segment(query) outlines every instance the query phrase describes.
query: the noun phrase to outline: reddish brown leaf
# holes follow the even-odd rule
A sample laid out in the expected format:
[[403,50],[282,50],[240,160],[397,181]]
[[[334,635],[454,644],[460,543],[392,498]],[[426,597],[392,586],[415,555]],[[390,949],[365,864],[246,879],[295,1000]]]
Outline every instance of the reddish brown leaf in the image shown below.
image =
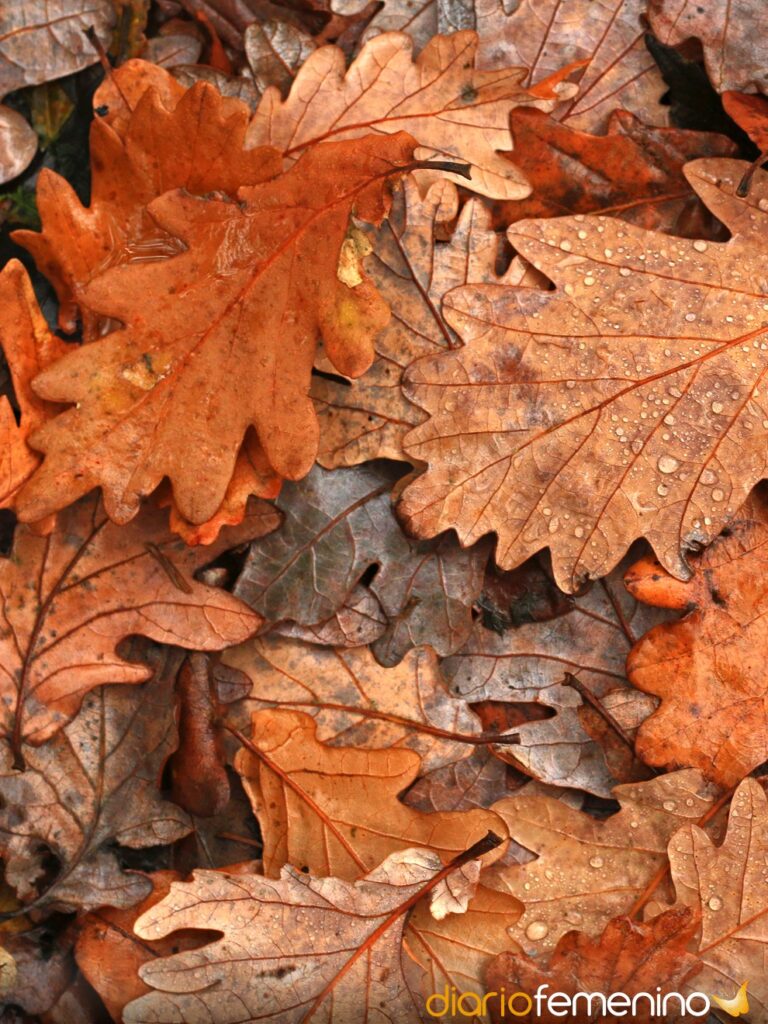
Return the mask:
[[[649,1024],[658,1017],[646,997],[632,999],[639,993],[651,993],[652,997],[678,991],[700,968],[700,962],[687,948],[696,930],[697,920],[688,908],[671,909],[646,923],[638,923],[627,917],[615,918],[608,923],[599,940],[594,941],[579,931],[570,932],[561,938],[546,967],[523,954],[505,952],[496,957],[486,973],[488,988],[494,991],[534,993],[542,986],[549,988],[548,996],[556,992],[572,997],[567,1013],[576,1014],[578,1009],[587,1017],[611,1024],[627,1017],[628,1008],[637,1024]],[[551,1012],[545,1000],[540,1013],[535,1007],[528,1013],[519,1014],[526,1004],[517,999],[515,1016],[522,1021],[554,1024],[562,1018],[562,1009],[553,1004]],[[498,998],[492,1000],[495,1021],[508,1020],[508,1004],[502,1009]],[[601,1000],[600,995],[607,997],[618,992],[627,999]],[[680,1009],[680,1001],[672,999],[668,1004],[671,1011]]]
[[165,524],[167,514],[147,507],[129,528],[120,529],[111,523],[92,496],[61,514],[55,532],[48,538],[37,537],[28,527],[18,526],[12,556],[0,562],[0,589],[4,599],[0,635],[0,687],[3,697],[2,734],[10,739],[18,755],[23,739],[36,745],[48,739],[76,714],[85,693],[102,683],[136,683],[147,679],[152,672],[144,665],[130,663],[116,652],[117,643],[136,632],[160,642],[193,649],[217,650],[246,638],[257,629],[262,619],[229,594],[194,581],[191,573],[231,545],[273,529],[279,520],[270,505],[256,505],[241,527],[223,532],[217,548],[191,549],[172,537]]
[[737,122],[742,129],[748,133],[761,152],[768,150],[768,98],[760,95],[746,94],[733,91],[725,91],[722,96],[723,106],[730,117]]

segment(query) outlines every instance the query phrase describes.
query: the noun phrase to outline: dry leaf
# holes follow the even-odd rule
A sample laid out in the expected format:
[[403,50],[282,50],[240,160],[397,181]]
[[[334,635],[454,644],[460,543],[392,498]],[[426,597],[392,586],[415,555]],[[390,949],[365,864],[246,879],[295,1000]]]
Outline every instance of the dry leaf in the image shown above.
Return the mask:
[[714,539],[764,473],[768,415],[762,384],[765,362],[768,291],[762,272],[763,223],[768,216],[768,175],[760,173],[747,200],[733,195],[746,165],[737,161],[709,160],[687,164],[686,173],[697,192],[734,234],[727,244],[669,238],[610,219],[576,217],[524,222],[509,230],[508,237],[524,256],[556,282],[554,292],[479,286],[456,289],[443,301],[449,320],[468,344],[465,349],[419,360],[409,371],[408,395],[430,413],[430,419],[406,436],[405,453],[430,464],[429,471],[406,489],[401,508],[411,531],[426,537],[455,526],[464,545],[493,530],[498,534],[496,562],[509,569],[544,547],[552,549],[555,577],[562,590],[573,591],[584,577],[602,576],[615,566],[635,537],[645,536],[666,568],[679,577],[689,575],[685,549]]
[[[443,670],[453,692],[472,702],[487,701],[535,702],[555,710],[555,716],[503,731],[520,738],[518,744],[493,747],[496,754],[540,780],[555,785],[582,788],[608,798],[617,780],[610,769],[615,766],[591,735],[580,690],[569,684],[567,676],[574,677],[610,714],[615,711],[620,726],[630,735],[656,705],[634,693],[625,680],[624,661],[636,639],[654,624],[653,612],[634,601],[621,585],[621,572],[615,572],[566,604],[566,613],[549,620],[528,622],[496,632],[477,621],[467,645],[443,663]],[[523,576],[530,595],[532,583],[530,570]],[[531,614],[535,611],[527,602],[519,614]]]
[[497,71],[480,71],[475,67],[478,38],[473,31],[432,38],[415,60],[412,55],[412,40],[404,33],[391,31],[370,40],[347,71],[342,50],[336,47],[323,47],[310,56],[299,71],[286,101],[275,87],[266,92],[254,116],[247,138],[248,146],[272,145],[291,160],[320,141],[358,138],[372,132],[379,134],[406,131],[417,140],[416,158],[458,161],[471,164],[471,187],[475,192],[498,198],[523,198],[530,190],[517,171],[496,152],[509,146],[508,114],[514,106],[531,105],[550,111],[557,95],[549,86],[531,92],[519,86],[525,70],[507,66]]
[[[563,992],[572,997],[579,993],[581,997],[572,1001],[572,1013],[577,1013],[577,1006],[585,1016],[610,1024],[626,1017],[627,1009],[605,1014],[594,1011],[604,1004],[591,995],[621,993],[630,1000],[639,993],[650,993],[654,996],[680,991],[682,987],[700,968],[700,962],[686,950],[696,930],[697,920],[687,907],[670,910],[645,923],[638,923],[627,917],[618,917],[609,922],[598,940],[594,941],[579,931],[572,931],[561,938],[546,967],[522,954],[505,952],[495,958],[486,974],[488,990],[531,993],[548,986],[550,994]],[[517,1019],[552,1024],[563,1016],[560,1010],[550,1009],[543,1003],[543,1012],[519,1013],[525,1006],[519,1000],[514,1004]],[[647,999],[639,999],[631,1019],[639,1024],[649,1024],[657,1016],[650,1012]],[[500,1010],[498,996],[493,1002],[497,1021],[509,1016]],[[670,1011],[679,1008],[679,1001],[669,1000]]]
[[662,699],[661,707],[641,726],[637,740],[637,753],[651,765],[694,766],[724,788],[734,785],[768,758],[768,729],[766,725],[767,682],[765,676],[765,652],[768,627],[764,605],[768,590],[768,526],[758,520],[740,517],[730,529],[695,559],[696,574],[688,583],[673,579],[650,557],[631,568],[625,578],[628,588],[639,599],[653,605],[687,611],[682,620],[653,628],[633,649],[626,664],[631,684]]
[[703,47],[706,70],[714,88],[718,91],[756,88],[764,92],[768,89],[768,47],[765,41],[763,11],[760,4],[750,0],[731,0],[725,5],[706,5],[696,0],[649,0],[648,15],[652,32],[666,45],[677,45],[692,37],[699,39]]
[[373,359],[372,338],[389,317],[387,305],[368,280],[350,288],[337,278],[338,259],[352,209],[364,220],[380,223],[389,208],[387,184],[410,160],[414,142],[400,134],[313,147],[292,169],[272,181],[238,190],[239,202],[170,191],[150,205],[150,213],[161,227],[184,240],[189,249],[176,257],[156,263],[117,266],[96,278],[85,290],[86,302],[100,313],[122,321],[128,326],[72,353],[36,379],[36,390],[45,398],[78,403],[37,432],[33,443],[47,454],[44,463],[24,489],[19,515],[28,520],[39,518],[101,485],[108,514],[123,523],[135,516],[140,500],[168,476],[180,514],[194,524],[213,517],[224,498],[247,427],[254,426],[270,466],[281,476],[298,479],[310,469],[317,451],[318,427],[308,391],[318,332],[322,333],[329,356],[342,371],[354,376],[363,372]]
[[313,873],[355,880],[391,853],[415,845],[431,848],[447,860],[490,831],[502,836],[506,834],[503,824],[496,814],[483,810],[426,814],[407,807],[397,796],[413,782],[419,772],[420,758],[413,750],[400,749],[375,750],[328,746],[318,742],[316,722],[305,713],[283,710],[265,710],[252,714],[252,745],[239,751],[235,763],[260,823],[264,840],[264,873],[274,878],[286,862],[307,869]]
[[76,714],[85,693],[104,683],[137,683],[147,679],[152,672],[145,665],[128,662],[116,652],[116,645],[128,635],[140,634],[160,642],[193,649],[218,650],[254,634],[262,619],[231,595],[194,581],[191,573],[228,547],[273,529],[279,520],[271,506],[261,503],[239,528],[227,530],[216,547],[190,550],[168,532],[165,513],[148,508],[129,527],[120,529],[110,522],[92,495],[58,517],[57,529],[45,539],[26,526],[17,527],[12,556],[0,562],[0,590],[4,596],[0,626],[0,657],[5,671],[0,676],[3,714],[2,731],[19,757],[23,740],[38,745],[51,737]]
[[217,930],[223,937],[201,949],[148,963],[140,970],[142,981],[159,989],[129,1005],[123,1017],[125,1024],[141,1024],[149,1020],[195,1020],[203,1013],[212,1024],[237,1024],[246,1019],[296,1024],[309,1020],[346,1024],[362,1015],[368,1019],[397,1020],[399,1024],[419,1024],[420,999],[407,985],[401,965],[402,934],[406,911],[440,874],[440,859],[432,852],[409,848],[394,854],[355,884],[333,877],[315,878],[285,866],[279,880],[196,870],[190,883],[174,883],[169,896],[139,918],[135,929],[141,939],[158,940],[179,929]]
[[704,965],[703,973],[696,978],[696,987],[730,999],[745,980],[749,982],[750,1019],[763,1020],[768,1012],[768,980],[764,969],[766,945],[768,941],[768,886],[766,882],[765,866],[768,855],[768,806],[763,788],[757,780],[747,779],[739,786],[731,802],[727,833],[721,846],[716,846],[703,830],[692,824],[675,833],[669,847],[671,870],[678,901],[702,915],[698,954]]
[[293,25],[277,20],[269,20],[263,23],[255,23],[249,26],[244,35],[245,52],[257,90],[262,93],[271,86],[286,91],[294,80],[296,72],[316,48],[316,44],[309,35]]
[[8,365],[15,395],[20,411],[19,424],[7,396],[0,397],[0,432],[3,442],[0,452],[0,507],[12,507],[19,489],[39,464],[39,456],[29,448],[26,438],[55,412],[55,407],[40,399],[32,390],[31,381],[41,371],[68,351],[68,347],[51,332],[39,309],[27,272],[15,258],[7,263],[0,274],[0,345]]
[[409,749],[421,757],[420,775],[462,760],[472,752],[472,741],[480,731],[479,721],[464,701],[451,698],[445,688],[434,652],[425,647],[410,652],[396,668],[382,668],[366,648],[347,650],[325,649],[286,639],[261,636],[226,651],[215,671],[226,681],[226,672],[236,669],[252,682],[250,696],[227,711],[227,719],[248,734],[252,712],[270,707],[299,710],[315,718],[318,742],[335,747],[357,747],[362,750]]
[[701,222],[703,209],[682,172],[685,163],[699,157],[732,155],[737,148],[729,139],[714,133],[650,127],[624,109],[612,112],[605,134],[594,135],[579,131],[537,110],[518,108],[509,115],[515,150],[508,156],[532,185],[533,194],[524,200],[494,204],[494,221],[500,228],[526,218],[598,212],[613,213],[638,226],[693,237],[697,229],[710,226]]
[[[373,251],[363,264],[392,310],[392,319],[375,340],[376,358],[370,370],[355,382],[316,376],[311,391],[318,413],[321,431],[318,461],[327,468],[356,464],[376,457],[403,459],[402,440],[408,429],[423,421],[425,415],[401,393],[402,372],[418,357],[454,348],[460,343],[441,316],[441,299],[451,288],[468,283],[522,284],[523,267],[516,259],[502,276],[495,274],[500,237],[491,230],[489,213],[477,198],[467,201],[447,244],[436,240],[437,233],[457,215],[458,195],[453,183],[445,181],[433,184],[422,199],[412,176],[405,179],[403,196],[396,198],[388,221],[376,232],[368,231],[365,237]],[[318,364],[321,370],[333,369],[322,359]]]
[[[0,778],[0,845],[4,860],[4,877],[24,902],[68,910],[106,905],[124,908],[147,896],[150,882],[140,873],[123,871],[115,847],[120,845],[137,849],[175,842],[191,830],[191,823],[184,811],[160,797],[158,783],[166,762],[178,743],[172,675],[178,667],[178,657],[155,659],[156,678],[140,687],[109,686],[85,696],[80,712],[56,737],[40,747],[23,746],[24,770],[13,769],[7,749],[3,751],[3,769]],[[46,875],[46,861],[55,856],[58,867],[52,878]]]
[[388,625],[388,621],[378,601],[370,591],[362,585],[357,585],[344,600],[343,604],[329,617],[317,624],[303,625],[290,621],[279,623],[269,631],[273,634],[293,638],[325,646],[342,647],[356,647],[370,644],[381,637]]
[[630,111],[646,122],[664,124],[669,110],[658,103],[666,87],[645,45],[643,18],[646,8],[645,0],[608,0],[599,4],[588,0],[523,0],[509,13],[511,5],[501,0],[475,0],[476,22],[481,41],[480,60],[483,67],[499,67],[512,61],[529,69],[527,80],[536,83],[558,72],[566,63],[585,62],[575,96],[557,110],[556,117],[570,127],[581,131],[598,132],[604,130],[613,111],[618,108]]
[[34,130],[18,112],[5,105],[0,105],[0,185],[10,181],[22,173],[28,166],[37,152],[38,139]]
[[561,937],[574,928],[596,938],[612,918],[628,912],[636,899],[666,861],[667,843],[684,824],[699,821],[714,803],[714,795],[695,770],[687,770],[666,775],[646,782],[617,787],[614,792],[623,809],[603,822],[566,806],[562,801],[543,796],[506,798],[493,808],[507,823],[511,838],[538,855],[535,861],[521,865],[493,866],[483,876],[484,885],[511,894],[526,905],[520,920],[512,925],[509,933],[529,955],[536,956],[553,948]]

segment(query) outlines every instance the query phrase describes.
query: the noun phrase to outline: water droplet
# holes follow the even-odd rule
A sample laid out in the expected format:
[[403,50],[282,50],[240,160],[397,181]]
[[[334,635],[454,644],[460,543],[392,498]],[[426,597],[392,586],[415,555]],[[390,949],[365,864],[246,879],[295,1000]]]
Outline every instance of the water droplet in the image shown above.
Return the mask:
[[692,322],[696,320],[696,314],[692,312],[690,312],[685,314],[685,320],[688,322]]
[[620,275],[624,277],[630,276],[631,274],[631,269],[627,267],[621,267],[619,271]]
[[696,239],[693,243],[693,247],[696,251],[701,252],[705,252],[708,247],[706,241]]
[[663,801],[663,808],[669,812],[673,812],[676,808],[675,802],[671,800]]
[[721,898],[717,896],[713,895],[708,902],[708,906],[711,910],[715,911],[719,911],[723,906],[723,902]]
[[572,248],[570,241],[565,240],[560,243],[560,249],[567,252],[570,252]]
[[597,869],[602,868],[604,864],[603,858],[597,855],[591,858],[589,862],[590,866]]
[[656,489],[658,495],[664,497],[669,493],[669,488],[663,484],[659,484]]
[[634,454],[640,454],[644,446],[644,442],[640,439],[636,439],[632,441],[631,448]]
[[580,240],[585,240],[588,236],[586,231],[582,229],[578,231],[577,235]]
[[547,924],[543,921],[533,921],[526,929],[526,934],[527,938],[533,941],[543,940],[547,935],[549,931]]
[[665,474],[670,474],[675,472],[679,466],[679,461],[671,455],[664,455],[658,458],[657,465],[659,471]]
[[723,411],[723,407],[722,403],[718,402],[712,402],[711,407],[712,413],[719,414]]
[[580,539],[584,536],[584,531],[582,527],[579,526],[575,528],[574,533],[576,537]]
[[709,469],[704,469],[701,475],[701,482],[706,485],[712,485],[718,480],[717,473]]
[[724,494],[723,490],[719,488],[715,488],[712,492],[712,497],[713,501],[717,502],[721,502],[724,498]]
[[675,421],[675,417],[671,414],[668,414],[664,417],[663,422],[668,425],[674,425]]
[[595,284],[595,279],[592,275],[587,275],[584,279],[584,285],[589,287]]

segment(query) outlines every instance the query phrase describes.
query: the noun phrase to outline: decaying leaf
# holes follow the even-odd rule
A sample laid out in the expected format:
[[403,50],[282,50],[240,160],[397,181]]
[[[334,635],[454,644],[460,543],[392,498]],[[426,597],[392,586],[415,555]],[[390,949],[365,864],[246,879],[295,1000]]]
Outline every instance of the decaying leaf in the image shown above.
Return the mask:
[[704,970],[695,980],[695,986],[730,999],[745,980],[749,982],[750,1019],[760,1020],[768,1011],[768,982],[763,967],[768,939],[768,887],[764,868],[768,857],[768,802],[760,782],[747,778],[738,788],[732,799],[726,836],[721,846],[716,846],[704,831],[693,824],[686,825],[670,841],[669,852],[672,876],[678,901],[702,916],[697,955],[704,963]]
[[151,203],[149,211],[160,226],[185,241],[189,249],[174,258],[151,264],[122,265],[102,274],[85,289],[88,304],[128,326],[67,356],[36,380],[37,392],[48,399],[78,403],[37,432],[33,442],[47,456],[26,488],[18,506],[23,519],[37,519],[101,485],[107,511],[115,521],[126,522],[136,514],[140,500],[168,476],[180,514],[193,523],[203,523],[215,514],[224,498],[246,430],[253,425],[270,465],[281,476],[296,480],[310,469],[317,451],[318,426],[308,391],[318,332],[333,363],[353,377],[363,372],[373,359],[372,338],[389,317],[387,305],[368,280],[351,289],[337,278],[338,259],[352,209],[364,220],[379,223],[388,212],[388,183],[408,166],[414,142],[402,133],[313,147],[288,172],[266,183],[239,189],[239,203],[172,192]]
[[695,560],[695,576],[686,583],[672,578],[651,558],[632,566],[625,577],[628,588],[643,602],[689,612],[682,620],[653,628],[632,650],[627,663],[628,676],[633,685],[662,699],[661,707],[641,726],[637,739],[638,754],[651,765],[694,766],[723,787],[731,787],[768,758],[768,730],[765,725],[768,684],[765,678],[766,606],[768,555],[768,527],[764,522],[742,517]]
[[275,19],[250,25],[244,35],[245,51],[256,88],[262,93],[271,86],[285,91],[290,86],[298,69],[309,57],[316,47],[312,37],[289,23]]
[[37,745],[49,739],[76,714],[85,693],[104,683],[136,683],[147,679],[152,671],[143,664],[131,663],[117,653],[116,645],[130,634],[141,634],[156,641],[193,649],[218,650],[254,634],[262,619],[231,595],[194,581],[192,573],[228,547],[274,528],[278,520],[271,506],[259,504],[240,526],[223,532],[218,547],[190,549],[168,532],[165,512],[147,508],[125,529],[112,524],[92,495],[60,515],[55,530],[49,537],[39,537],[29,527],[17,527],[12,555],[0,562],[0,590],[4,598],[0,623],[0,692],[2,696],[2,735],[9,739],[18,759],[24,741]]
[[710,80],[718,92],[733,89],[758,89],[764,92],[768,91],[768,52],[762,27],[762,9],[748,0],[732,0],[726,5],[706,5],[694,0],[651,0],[648,4],[648,16],[653,33],[666,45],[679,44],[692,37],[700,39],[704,52],[704,60]]
[[468,31],[432,38],[415,60],[412,54],[413,42],[405,32],[387,32],[370,40],[347,71],[342,50],[336,47],[323,47],[311,55],[300,70],[285,101],[276,87],[266,91],[249,128],[247,142],[249,146],[273,145],[290,160],[321,141],[359,138],[369,133],[388,134],[406,130],[417,142],[417,159],[456,160],[470,164],[473,191],[497,198],[522,198],[530,189],[513,166],[496,152],[509,146],[508,116],[514,105],[533,105],[545,110],[552,109],[558,94],[548,85],[528,91],[520,86],[525,70],[504,64],[497,72],[476,69],[477,34]]
[[[698,771],[690,770],[672,773],[646,782],[617,787],[614,792],[623,809],[603,822],[566,806],[562,801],[543,796],[507,798],[493,807],[507,824],[511,838],[538,855],[535,861],[521,865],[493,866],[482,876],[485,885],[511,894],[525,904],[524,914],[510,927],[510,934],[529,955],[536,956],[553,948],[564,934],[574,928],[596,938],[612,918],[629,912],[633,903],[666,861],[667,843],[684,824],[698,822],[714,803],[714,791],[706,786]],[[669,888],[662,886],[659,892],[665,894]]]
[[517,108],[510,114],[510,125],[515,147],[509,157],[531,183],[534,192],[527,199],[494,204],[495,224],[505,226],[527,218],[598,212],[612,213],[643,228],[664,230],[692,238],[703,226],[702,207],[683,173],[683,164],[696,158],[730,156],[737,149],[730,140],[718,134],[648,126],[626,110],[616,110],[611,114],[605,134],[595,135],[575,129],[535,109]]
[[358,878],[389,854],[416,845],[426,847],[449,859],[491,830],[503,837],[506,833],[502,822],[494,812],[479,810],[428,814],[414,810],[398,800],[398,795],[412,783],[419,772],[420,756],[411,750],[394,748],[377,750],[325,746],[316,739],[317,724],[311,717],[298,711],[266,710],[252,714],[252,741],[238,753],[235,762],[260,823],[264,840],[264,872],[274,878],[286,863],[309,869],[312,873],[350,879]]
[[528,68],[528,80],[536,83],[557,72],[568,63],[585,62],[576,94],[555,115],[570,127],[583,131],[598,132],[604,129],[613,110],[622,108],[635,114],[647,123],[664,124],[669,110],[658,103],[666,88],[654,62],[643,43],[646,0],[609,0],[597,4],[588,0],[523,0],[509,13],[511,6],[502,0],[475,0],[476,22],[481,41],[480,58],[483,67],[499,67],[512,61]]
[[[407,430],[424,420],[424,413],[404,397],[401,387],[403,372],[417,357],[454,348],[460,343],[441,315],[442,298],[451,288],[470,283],[522,284],[525,271],[520,260],[514,260],[503,276],[496,273],[499,238],[491,229],[489,213],[478,199],[468,200],[447,243],[436,240],[438,230],[457,216],[458,194],[454,184],[446,181],[433,184],[422,199],[412,175],[405,179],[403,195],[396,198],[390,216],[378,232],[366,232],[373,251],[363,264],[392,311],[392,319],[375,340],[376,358],[369,371],[356,381],[340,381],[321,376],[313,378],[312,394],[318,411],[321,433],[318,461],[328,469],[376,458],[403,459],[402,440]],[[332,369],[321,360],[319,369]]]
[[[53,739],[39,747],[23,746],[24,770],[13,769],[7,747],[3,752],[3,767],[0,776],[0,838],[5,878],[25,902],[71,910],[106,905],[126,908],[146,896],[151,886],[143,874],[122,870],[114,845],[140,848],[172,843],[191,831],[191,821],[180,808],[161,798],[157,785],[166,762],[178,743],[172,675],[180,660],[173,655],[167,659],[157,658],[155,678],[140,687],[108,686],[86,695],[80,713]],[[52,878],[46,878],[46,858],[55,856],[58,867]]]
[[179,929],[217,930],[223,937],[199,950],[182,953],[147,964],[140,970],[141,979],[158,990],[127,1006],[124,1024],[166,1019],[193,1020],[202,1013],[214,1024],[236,1024],[246,1018],[293,1024],[311,1020],[343,1024],[362,1016],[415,1024],[421,1020],[419,996],[408,986],[401,963],[402,934],[406,911],[440,875],[440,860],[433,852],[409,848],[392,855],[354,885],[335,877],[316,878],[285,866],[279,879],[196,870],[190,883],[174,883],[168,897],[141,916],[136,925],[137,935],[146,940],[160,939]]
[[420,775],[464,759],[472,752],[472,741],[480,731],[479,721],[463,700],[452,699],[445,688],[435,655],[428,647],[410,652],[396,668],[381,668],[368,649],[332,650],[282,638],[260,637],[228,650],[216,670],[225,680],[228,669],[242,671],[253,685],[249,697],[236,705],[226,717],[247,734],[252,712],[268,707],[296,709],[312,716],[317,724],[317,741],[331,746],[378,750],[405,748],[416,752],[421,758]]
[[767,367],[768,290],[762,271],[763,224],[768,216],[768,175],[760,172],[747,199],[734,195],[745,165],[737,161],[709,160],[689,163],[685,173],[708,206],[734,233],[727,244],[669,238],[609,219],[576,217],[525,222],[510,229],[509,238],[522,254],[556,283],[554,292],[479,286],[456,289],[444,301],[448,319],[468,343],[464,349],[420,360],[409,371],[408,395],[431,415],[405,438],[406,454],[429,463],[429,470],[406,489],[401,509],[417,536],[430,536],[453,526],[465,545],[492,530],[498,534],[496,563],[511,568],[545,546],[552,550],[555,578],[562,589],[572,592],[583,578],[607,574],[638,535],[647,537],[664,567],[680,578],[688,575],[685,548],[713,540],[765,472],[768,416],[763,378]]
[[[650,993],[652,997],[680,992],[682,987],[700,967],[698,959],[686,950],[695,932],[697,921],[690,909],[680,907],[666,912],[645,923],[638,923],[625,916],[610,920],[597,942],[576,929],[560,939],[546,966],[523,954],[505,952],[496,957],[486,973],[488,988],[493,991],[534,993],[542,986],[549,987],[550,992],[563,992],[575,998],[572,1003],[574,1014],[579,1008],[585,1019],[598,1019],[610,1024],[627,1016],[627,1009],[605,1014],[600,1012],[601,1002],[594,994],[608,995],[620,993],[628,997],[633,1020],[641,1024],[648,1024],[658,1017],[646,997],[633,1000],[639,993]],[[535,1011],[516,1016],[525,1021],[553,1024],[561,1018],[560,1009],[551,1011],[544,1002],[542,1014]],[[680,1010],[680,1002],[673,999],[668,1002],[671,1011]],[[497,1021],[503,1018],[497,998],[494,1003]],[[515,1007],[518,1011],[525,1006],[519,999]]]
[[375,596],[363,584],[355,586],[342,605],[328,618],[316,624],[304,625],[289,621],[280,622],[270,630],[273,634],[302,640],[324,646],[341,647],[356,647],[370,644],[382,636],[388,625],[386,616]]
[[[519,738],[517,744],[494,747],[496,754],[546,783],[585,789],[608,798],[617,780],[613,775],[607,753],[593,738],[580,691],[568,680],[575,678],[629,736],[654,708],[654,703],[637,695],[625,680],[624,661],[636,639],[654,623],[646,608],[634,601],[621,584],[621,572],[615,572],[592,586],[587,592],[566,602],[565,614],[541,621],[530,621],[496,632],[477,622],[466,645],[443,663],[443,670],[453,692],[472,702],[487,701],[535,702],[553,709],[556,717],[525,723],[506,732]],[[525,576],[528,593],[532,587],[531,572]],[[536,610],[525,604],[525,613],[533,617]]]
[[0,507],[12,507],[18,490],[39,464],[39,456],[27,445],[27,437],[56,412],[55,407],[40,399],[32,390],[31,381],[38,373],[64,354],[69,349],[50,330],[38,307],[27,272],[18,260],[10,260],[0,274],[0,346],[7,361],[20,414],[19,424],[7,396],[0,397],[0,436],[2,440],[0,451]]

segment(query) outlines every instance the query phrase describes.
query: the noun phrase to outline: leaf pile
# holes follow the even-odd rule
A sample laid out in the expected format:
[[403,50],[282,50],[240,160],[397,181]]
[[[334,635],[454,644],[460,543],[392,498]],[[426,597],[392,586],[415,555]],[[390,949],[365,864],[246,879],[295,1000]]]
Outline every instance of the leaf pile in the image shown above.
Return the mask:
[[[11,1024],[192,1024],[507,1021],[509,1009],[492,993],[546,990],[572,996],[710,993],[712,1009],[768,1022],[766,961],[768,550],[768,169],[768,53],[757,0],[722,6],[655,0],[500,3],[496,0],[333,0],[97,0],[7,4],[0,12],[0,225],[4,252],[0,280],[0,1019]],[[556,1002],[514,1014],[533,1023],[561,1019]]]

